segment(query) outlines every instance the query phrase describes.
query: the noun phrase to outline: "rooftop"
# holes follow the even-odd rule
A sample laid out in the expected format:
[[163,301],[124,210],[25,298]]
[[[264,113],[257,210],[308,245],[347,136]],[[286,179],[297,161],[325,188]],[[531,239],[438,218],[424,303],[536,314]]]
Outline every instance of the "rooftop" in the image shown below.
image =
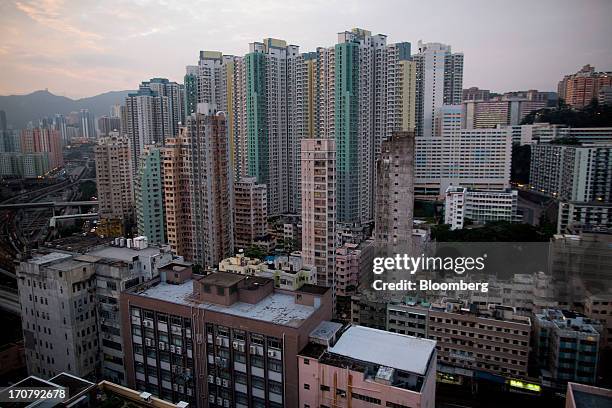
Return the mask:
[[432,355],[435,349],[435,341],[359,326],[350,326],[342,335],[335,345],[328,352],[362,361],[374,363],[421,375],[425,375]]
[[[156,299],[181,305],[197,307],[208,310],[240,317],[292,327],[298,327],[316,311],[317,307],[295,304],[295,296],[281,292],[274,292],[267,296],[257,303],[253,304],[238,302],[228,306],[200,302],[193,298],[193,279],[178,285],[161,283],[138,292],[138,289],[132,293],[139,296]],[[244,276],[234,275],[242,280]]]
[[58,252],[52,252],[45,254],[36,255],[31,259],[27,261],[30,263],[40,265],[44,265],[48,263],[55,262],[64,259],[69,259],[72,255],[64,253]]
[[569,404],[566,406],[572,406],[576,408],[607,408],[612,406],[612,390],[603,388],[570,382],[568,383],[567,398],[568,402],[572,402],[575,404]]
[[322,321],[310,334],[310,338],[321,340],[325,342],[329,342],[333,340],[337,333],[342,327],[342,324],[334,322],[328,321]]
[[89,265],[89,263],[83,262],[78,261],[73,259],[68,259],[70,260],[63,261],[49,266],[50,269],[52,269],[66,272],[71,271],[77,268],[85,267]]
[[574,399],[577,408],[608,408],[612,406],[612,397],[610,396],[593,394],[580,391],[573,391]]
[[87,253],[88,255],[111,259],[119,260],[127,262],[132,262],[136,257],[143,256],[153,256],[160,253],[160,248],[156,247],[149,247],[142,249],[112,246],[107,246],[102,248],[91,251]]
[[226,273],[212,273],[200,279],[200,283],[223,287],[230,287],[245,279],[245,276],[240,274]]
[[94,383],[72,375],[64,372],[62,372],[49,380],[49,381],[62,387],[64,387],[68,390],[68,394],[71,398],[95,385]]

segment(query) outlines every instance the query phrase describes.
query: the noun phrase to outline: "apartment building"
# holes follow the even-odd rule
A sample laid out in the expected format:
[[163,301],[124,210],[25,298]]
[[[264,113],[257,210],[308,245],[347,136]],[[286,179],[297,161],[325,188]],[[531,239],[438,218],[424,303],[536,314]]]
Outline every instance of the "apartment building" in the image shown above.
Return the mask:
[[575,74],[567,75],[558,83],[558,92],[559,98],[564,100],[566,104],[578,109],[589,105],[593,100],[598,98],[599,90],[603,87],[612,85],[612,72],[595,72],[595,68],[588,64]]
[[[376,174],[376,204],[374,237],[377,248],[386,254],[405,253],[412,253],[412,245],[413,210],[414,202],[414,147],[415,141],[413,132],[395,132],[391,137],[382,143],[381,153],[377,161]],[[400,278],[397,276],[387,276],[388,280]]]
[[234,244],[236,248],[245,249],[267,239],[268,235],[267,195],[266,186],[262,184],[257,184],[255,177],[242,178],[235,182],[234,187]]
[[143,153],[140,158],[140,164],[137,177],[134,184],[135,193],[136,215],[138,235],[147,237],[148,241],[153,244],[161,244],[166,242],[163,178],[162,153],[159,146],[149,145],[144,148]]
[[159,269],[177,260],[167,247],[147,246],[144,240],[138,241],[136,246],[131,247],[121,246],[121,240],[117,239],[118,245],[99,245],[92,248],[84,248],[83,253],[70,252],[48,249],[37,251],[32,257],[21,262],[18,268],[21,277],[18,281],[22,314],[28,371],[34,375],[50,376],[54,373],[65,371],[90,378],[106,378],[120,384],[125,384],[121,322],[118,308],[120,292],[159,275]]
[[607,144],[573,145],[540,143],[532,145],[531,153],[530,180],[531,188],[550,196],[564,200],[584,202],[612,202],[612,145]]
[[386,314],[386,330],[393,333],[405,334],[420,338],[427,338],[428,333],[429,315],[429,310],[430,304],[426,302],[420,302],[413,300],[407,300],[406,302],[398,303],[388,303]]
[[299,378],[299,407],[363,407],[380,406],[400,408],[405,407],[435,407],[436,369],[436,342],[360,326],[350,326],[344,332],[331,322],[324,322],[310,334],[311,342],[298,354]]
[[566,234],[555,234],[550,241],[549,270],[553,280],[567,283],[563,285],[557,285],[556,299],[560,306],[572,310],[581,308],[586,297],[591,293],[598,291],[602,287],[610,287],[612,283],[612,278],[607,271],[612,270],[612,260],[609,255],[609,249],[612,242],[612,236],[608,234],[589,232],[584,231],[578,235]]
[[518,191],[510,189],[499,191],[481,191],[458,186],[449,186],[446,191],[445,204],[445,224],[449,224],[453,230],[463,228],[471,223],[480,224],[484,224],[488,222],[503,221],[514,222],[518,221],[517,212]]
[[336,171],[336,144],[334,139],[302,139],[301,155],[302,199],[302,253],[305,264],[316,266],[318,285],[333,287],[335,283],[335,244],[336,234],[335,230],[336,220],[336,188],[337,184]]
[[178,135],[179,127],[185,120],[184,104],[185,96],[185,86],[176,82],[172,82],[165,78],[153,78],[148,81],[144,81],[139,85],[139,89],[149,89],[159,96],[167,98],[168,120],[168,124],[169,128],[167,134],[173,137]]
[[589,202],[559,201],[559,207],[557,225],[557,234],[578,234],[582,232],[607,232],[612,231],[612,205],[608,203],[598,202]]
[[439,43],[425,43],[418,41],[418,53],[413,56],[416,66],[416,123],[417,149],[419,148],[420,138],[428,138],[434,136],[435,118],[436,111],[444,105],[457,105],[462,103],[463,69],[463,53],[452,53],[451,46]]
[[97,326],[95,287],[96,287],[95,268],[91,263],[75,260],[71,254],[49,251],[37,253],[31,258],[20,263],[17,269],[17,279],[23,331],[26,362],[28,373],[39,376],[50,377],[65,371],[86,378],[96,378],[101,372],[101,356],[98,351],[100,347]]
[[595,383],[597,378],[597,366],[599,354],[600,335],[597,329],[601,330],[600,323],[573,312],[556,309],[548,309],[534,316],[534,351],[544,384],[554,387],[564,388],[568,381],[590,384]]
[[59,131],[46,127],[37,127],[30,129],[22,129],[20,137],[20,152],[26,154],[47,153],[49,162],[50,169],[55,169],[63,167],[64,163],[62,149],[62,140]]
[[233,178],[229,158],[229,151],[226,116],[221,112],[216,112],[215,107],[208,104],[198,104],[198,112],[188,117],[185,128],[181,128],[179,137],[169,139],[163,150],[163,184],[165,201],[167,241],[177,254],[206,268],[216,266],[220,260],[232,254],[234,250],[233,219]]
[[181,260],[174,257],[168,247],[149,246],[144,239],[130,248],[126,246],[113,245],[96,248],[84,254],[73,259],[93,264],[95,269],[95,296],[97,303],[99,343],[99,348],[101,355],[102,377],[119,384],[126,384],[126,375],[124,363],[124,357],[123,338],[125,334],[122,330],[119,308],[119,298],[121,292],[159,275],[161,270]]
[[241,252],[235,256],[224,259],[219,263],[219,271],[237,273],[242,275],[262,277],[273,279],[275,288],[289,290],[296,290],[305,284],[316,284],[316,270],[314,266],[304,264],[303,260],[299,252],[288,255],[281,255],[274,257],[273,261],[262,261],[256,258],[248,258]]
[[0,152],[0,174],[4,177],[33,178],[44,177],[51,169],[49,162],[49,154],[45,152],[41,153],[29,153],[5,152]]
[[187,401],[197,407],[221,407],[234,406],[240,408],[255,406],[281,407],[298,400],[299,390],[297,355],[308,343],[308,335],[320,322],[331,318],[331,290],[307,284],[294,292],[275,290],[273,280],[220,272],[203,277],[192,277],[189,270],[166,275],[166,280],[159,279],[134,288],[121,297],[121,307],[124,329],[133,335],[125,339],[126,349],[125,354],[129,385],[170,401]]
[[163,179],[165,218],[166,223],[165,228],[167,242],[174,253],[189,260],[194,258],[193,246],[194,234],[192,223],[191,202],[192,202],[190,173],[187,153],[189,148],[189,140],[187,128],[182,127],[178,137],[166,139],[166,144],[161,150],[163,158]]
[[96,168],[96,179],[100,219],[121,220],[123,224],[133,222],[134,218],[134,201],[132,163],[132,153],[128,137],[116,135],[100,138],[94,149]]
[[492,304],[487,311],[472,312],[455,303],[448,303],[444,305],[432,304],[429,313],[428,338],[437,341],[438,364],[455,367],[460,367],[472,371],[483,371],[504,377],[517,376],[527,377],[528,373],[527,368],[528,364],[531,324],[530,318],[516,315],[512,308]]
[[356,28],[338,34],[338,43],[331,47],[319,47],[313,52],[299,53],[299,47],[278,39],[269,38],[249,44],[249,52],[243,57],[230,56],[214,51],[201,51],[198,66],[188,66],[186,76],[190,95],[189,106],[204,102],[214,104],[227,114],[231,160],[236,178],[256,177],[257,183],[267,185],[268,215],[299,214],[301,210],[300,140],[306,138],[334,138],[351,152],[337,167],[337,173],[342,185],[356,185],[338,193],[340,221],[349,224],[371,223],[373,216],[374,161],[382,142],[397,130],[413,130],[416,124],[416,62],[412,61],[410,43],[387,44],[387,36]]
[[335,292],[337,296],[349,296],[357,293],[358,288],[363,278],[367,277],[372,271],[372,263],[375,252],[374,240],[368,239],[358,244],[352,243],[345,243],[336,249],[335,263],[336,285]]
[[520,92],[512,92],[496,97],[485,100],[473,100],[463,101],[464,128],[494,128],[498,126],[514,126],[519,125],[524,118],[530,113],[537,110],[545,108],[548,104],[548,94],[544,92],[539,92],[535,90]]
[[[512,142],[512,128],[482,129],[460,129],[459,106],[449,106],[442,109],[440,122],[445,124],[441,127],[441,136],[416,140],[415,175],[415,197],[425,199],[437,199],[443,197],[447,188],[451,185],[459,185],[470,188],[489,190],[502,190],[510,187],[510,177]],[[443,118],[451,115],[451,119]]]
[[609,348],[612,344],[612,293],[604,293],[590,294],[589,292],[584,304],[584,312],[586,316],[593,320],[597,321],[601,324],[602,328],[600,332],[600,348]]
[[129,140],[131,152],[131,161],[133,178],[136,177],[138,167],[140,163],[139,159],[146,145],[156,143],[163,145],[166,139],[173,136],[172,130],[169,98],[148,86],[144,81],[137,92],[128,94],[125,101],[126,108],[125,119],[125,134]]

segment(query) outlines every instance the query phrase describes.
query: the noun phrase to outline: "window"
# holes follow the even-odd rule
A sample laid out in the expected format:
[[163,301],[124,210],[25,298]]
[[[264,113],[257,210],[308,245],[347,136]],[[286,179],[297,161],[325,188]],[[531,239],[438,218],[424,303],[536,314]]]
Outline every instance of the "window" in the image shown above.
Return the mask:
[[306,383],[304,383],[303,386],[304,389],[309,390],[310,390],[310,384]]

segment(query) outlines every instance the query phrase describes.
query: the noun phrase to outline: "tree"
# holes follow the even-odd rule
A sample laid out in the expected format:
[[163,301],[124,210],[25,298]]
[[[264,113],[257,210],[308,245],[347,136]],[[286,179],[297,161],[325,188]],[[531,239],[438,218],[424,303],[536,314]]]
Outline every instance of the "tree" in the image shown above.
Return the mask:
[[558,107],[554,108],[546,108],[529,113],[520,124],[546,123],[559,124],[574,127],[603,127],[612,126],[612,105],[600,105],[596,99],[593,99],[590,104],[581,109],[575,109],[560,100]]
[[253,245],[248,248],[247,248],[245,252],[245,256],[251,258],[256,258],[262,260],[264,259],[267,254],[266,253],[261,247],[254,245]]

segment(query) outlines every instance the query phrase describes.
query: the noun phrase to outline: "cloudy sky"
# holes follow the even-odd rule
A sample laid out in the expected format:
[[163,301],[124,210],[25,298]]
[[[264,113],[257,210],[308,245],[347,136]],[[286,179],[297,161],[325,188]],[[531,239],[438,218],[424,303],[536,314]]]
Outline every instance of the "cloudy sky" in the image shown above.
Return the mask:
[[248,51],[248,43],[267,37],[281,38],[300,46],[302,51],[312,51],[318,46],[330,46],[336,42],[336,33],[354,27],[360,27],[388,35],[388,42],[411,41],[415,47],[418,40],[447,43],[465,54],[464,87],[477,86],[497,91],[525,89],[555,90],[561,75],[574,72],[588,62],[600,70],[612,70],[612,0],[448,0],[170,0],[0,0],[0,94],[20,94],[46,88],[55,93],[72,97],[89,96],[111,90],[135,89],[140,81],[157,75],[181,82],[185,65],[196,63],[199,50],[206,49],[241,55]]

